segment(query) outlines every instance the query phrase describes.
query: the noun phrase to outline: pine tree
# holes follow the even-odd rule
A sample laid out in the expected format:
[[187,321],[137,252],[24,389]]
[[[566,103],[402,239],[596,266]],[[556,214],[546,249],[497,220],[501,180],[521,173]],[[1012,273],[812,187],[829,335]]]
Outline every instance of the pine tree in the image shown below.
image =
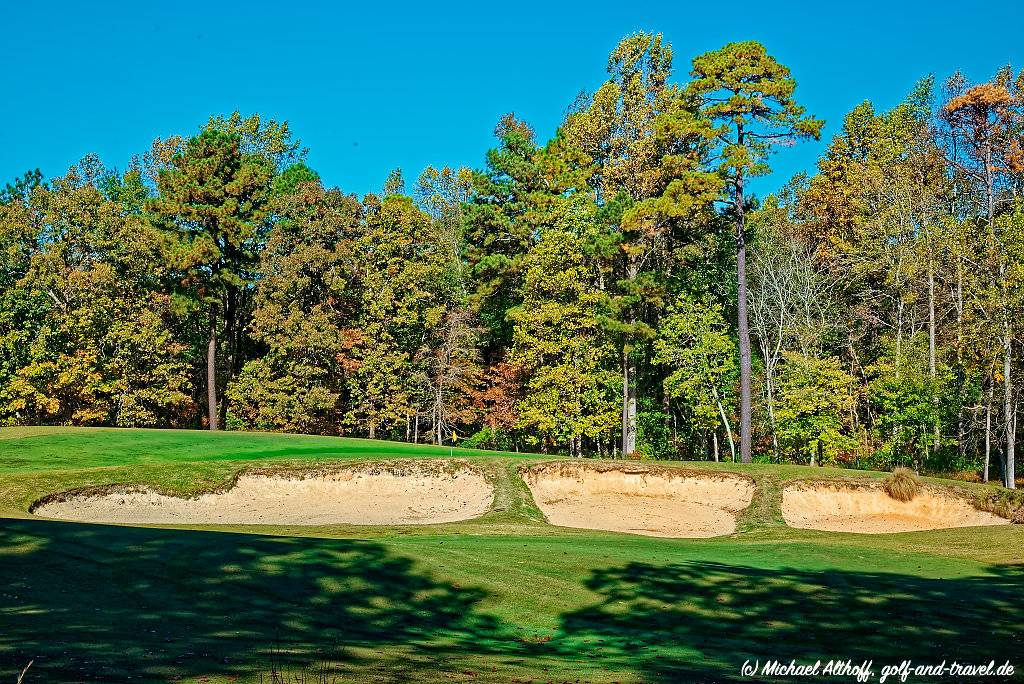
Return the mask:
[[689,94],[700,101],[703,115],[718,126],[718,168],[727,184],[726,197],[734,216],[737,260],[738,322],[740,352],[740,423],[741,459],[745,464],[752,461],[751,389],[752,361],[749,329],[746,263],[746,182],[751,177],[769,173],[767,160],[774,146],[808,138],[818,139],[823,122],[808,116],[793,98],[795,84],[788,69],[771,57],[760,43],[751,41],[730,44],[694,59]]

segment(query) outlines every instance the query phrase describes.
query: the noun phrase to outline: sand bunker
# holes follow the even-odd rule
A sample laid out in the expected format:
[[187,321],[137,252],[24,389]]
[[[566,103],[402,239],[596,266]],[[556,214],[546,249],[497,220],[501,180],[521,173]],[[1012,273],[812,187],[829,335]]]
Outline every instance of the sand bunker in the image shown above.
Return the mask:
[[483,476],[461,463],[408,462],[398,465],[373,464],[315,473],[243,474],[228,490],[187,499],[163,495],[145,488],[127,488],[116,491],[57,496],[35,507],[32,512],[39,516],[80,521],[139,524],[252,524],[297,525],[353,524],[368,525],[425,524],[457,521],[480,516],[490,508],[493,497],[492,489]]
[[1008,524],[1009,521],[994,514],[977,510],[971,503],[952,494],[929,488],[923,490],[909,502],[900,502],[888,496],[878,484],[852,486],[832,483],[803,483],[790,485],[783,491],[782,508],[783,517],[789,526],[798,528],[859,533],[889,533],[961,527]]
[[736,530],[736,514],[750,504],[755,489],[752,481],[739,475],[682,471],[645,467],[641,464],[551,463],[531,468],[524,473],[524,479],[532,492],[536,503],[551,525],[624,532],[660,537],[708,537],[730,534]]

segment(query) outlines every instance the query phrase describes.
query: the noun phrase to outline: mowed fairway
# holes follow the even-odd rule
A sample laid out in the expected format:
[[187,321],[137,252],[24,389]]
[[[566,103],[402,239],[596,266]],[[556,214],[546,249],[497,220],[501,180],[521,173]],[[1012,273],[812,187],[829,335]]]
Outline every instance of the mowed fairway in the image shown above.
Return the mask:
[[29,660],[36,659],[24,681],[258,681],[274,665],[290,670],[327,661],[340,681],[611,682],[740,681],[744,660],[874,659],[876,676],[882,665],[912,658],[916,663],[1009,661],[1024,670],[1024,526],[1010,525],[884,535],[863,535],[790,529],[781,521],[780,486],[787,480],[814,477],[876,477],[880,474],[766,465],[675,464],[687,468],[719,468],[752,475],[757,486],[752,505],[740,516],[737,534],[709,539],[669,539],[554,527],[546,524],[519,475],[519,466],[542,461],[543,457],[457,449],[452,453],[482,471],[496,489],[492,511],[477,519],[443,525],[375,527],[349,525],[315,526],[132,527],[42,520],[29,514],[28,507],[45,495],[81,487],[119,483],[148,484],[165,493],[192,494],[221,487],[244,469],[322,467],[343,459],[449,458],[448,448],[329,438],[237,433],[90,429],[0,429],[0,680],[12,681]]

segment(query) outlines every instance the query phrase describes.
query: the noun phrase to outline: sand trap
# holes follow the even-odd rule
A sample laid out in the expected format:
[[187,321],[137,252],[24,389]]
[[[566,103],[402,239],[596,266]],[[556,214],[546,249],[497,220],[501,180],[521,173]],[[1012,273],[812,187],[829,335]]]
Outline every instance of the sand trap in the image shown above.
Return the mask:
[[489,510],[493,497],[492,489],[483,476],[461,463],[407,462],[402,464],[373,464],[313,473],[243,474],[228,490],[187,499],[163,495],[146,488],[136,487],[90,494],[58,495],[37,505],[32,512],[42,517],[91,522],[142,524],[233,524],[310,525],[343,524],[378,525],[443,523],[474,518]]
[[962,527],[1009,524],[1009,521],[994,514],[977,510],[971,503],[952,494],[931,488],[923,489],[911,502],[900,502],[888,496],[878,483],[852,486],[832,483],[804,483],[792,484],[783,491],[782,508],[783,517],[789,526],[798,528],[859,533],[889,533]]
[[702,473],[647,467],[641,464],[573,463],[550,463],[531,468],[524,473],[524,479],[532,492],[536,503],[551,525],[614,531],[661,537],[709,537],[730,534],[736,530],[736,514],[748,506],[753,498],[754,484],[747,478],[733,474]]

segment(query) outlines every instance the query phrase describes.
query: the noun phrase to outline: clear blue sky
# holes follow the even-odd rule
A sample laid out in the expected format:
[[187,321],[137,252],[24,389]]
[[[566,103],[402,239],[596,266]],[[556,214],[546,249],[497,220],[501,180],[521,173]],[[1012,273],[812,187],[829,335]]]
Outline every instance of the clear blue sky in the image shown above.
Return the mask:
[[97,152],[107,164],[121,167],[156,136],[193,133],[212,113],[253,112],[288,121],[310,151],[309,162],[328,183],[359,194],[380,189],[389,170],[399,165],[410,179],[428,164],[480,166],[498,116],[511,110],[534,125],[542,139],[550,136],[578,91],[594,89],[603,79],[607,54],[622,36],[640,30],[662,32],[675,48],[677,73],[683,78],[692,56],[734,40],[757,39],[792,70],[798,82],[797,96],[812,113],[827,120],[824,142],[785,150],[775,158],[776,173],[758,185],[765,193],[797,171],[809,168],[850,107],[867,98],[884,108],[896,104],[918,79],[931,72],[942,79],[959,67],[972,79],[985,78],[1008,61],[1024,67],[1024,8],[1015,0],[996,2],[761,2],[645,2],[588,3],[530,2],[405,3],[385,0],[366,2],[138,2],[11,2],[4,7],[0,53],[5,75],[0,104],[0,183],[35,167],[54,177],[86,153]]

